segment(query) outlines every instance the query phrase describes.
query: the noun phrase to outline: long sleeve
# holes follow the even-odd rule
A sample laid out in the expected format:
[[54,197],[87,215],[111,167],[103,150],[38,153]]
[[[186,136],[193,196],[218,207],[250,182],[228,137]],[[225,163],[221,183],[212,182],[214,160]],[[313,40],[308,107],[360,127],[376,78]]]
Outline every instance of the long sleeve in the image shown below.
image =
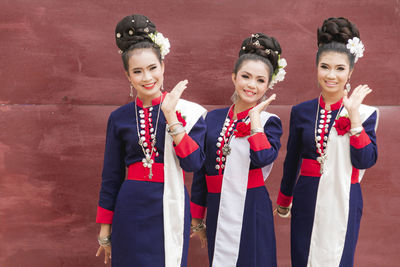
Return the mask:
[[299,171],[301,164],[301,140],[300,131],[297,130],[296,125],[296,111],[294,106],[291,111],[290,120],[289,136],[287,146],[287,151],[283,169],[283,176],[277,202],[277,204],[285,207],[289,206],[292,201],[293,190]]
[[185,171],[190,172],[198,171],[202,166],[204,162],[205,158],[204,149],[204,141],[206,130],[206,124],[203,118],[204,117],[200,117],[189,133],[184,136],[179,145],[175,146],[175,151],[180,163],[181,168]]
[[206,173],[205,166],[203,166],[199,171],[195,172],[193,176],[193,180],[191,190],[191,202],[190,204],[192,217],[195,218],[203,219],[205,214],[207,203],[207,193],[208,195],[206,180]]
[[350,143],[351,161],[354,168],[361,169],[366,169],[372,166],[376,163],[378,154],[377,150],[376,139],[375,127],[377,120],[377,112],[375,111],[363,124],[364,129],[359,136],[350,136]]
[[117,195],[122,184],[125,178],[125,162],[124,164],[125,153],[123,143],[116,132],[116,130],[112,120],[112,115],[111,113],[107,126],[107,130],[105,150],[104,161],[102,176],[102,183],[100,193],[99,205],[98,205],[96,222],[101,223],[112,224],[113,212]]
[[250,145],[250,156],[252,167],[259,168],[265,167],[273,162],[277,158],[280,147],[281,147],[280,138],[282,134],[282,127],[281,122],[279,118],[275,116],[271,116],[265,124],[264,127],[264,133],[258,133],[253,135],[248,138]]

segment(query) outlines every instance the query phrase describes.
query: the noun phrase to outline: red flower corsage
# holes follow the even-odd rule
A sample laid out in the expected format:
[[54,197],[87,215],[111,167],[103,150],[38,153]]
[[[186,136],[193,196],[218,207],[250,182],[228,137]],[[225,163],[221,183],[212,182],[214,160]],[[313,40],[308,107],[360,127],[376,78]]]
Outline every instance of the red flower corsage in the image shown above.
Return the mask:
[[237,125],[236,129],[234,134],[235,134],[236,137],[244,137],[250,135],[251,131],[251,123],[239,122]]
[[183,116],[182,115],[180,111],[176,111],[176,113],[178,121],[182,123],[183,127],[187,126],[186,125],[185,117]]
[[335,127],[338,134],[339,135],[343,135],[350,131],[351,126],[351,122],[349,118],[342,116],[344,117],[339,117],[335,122],[334,127]]

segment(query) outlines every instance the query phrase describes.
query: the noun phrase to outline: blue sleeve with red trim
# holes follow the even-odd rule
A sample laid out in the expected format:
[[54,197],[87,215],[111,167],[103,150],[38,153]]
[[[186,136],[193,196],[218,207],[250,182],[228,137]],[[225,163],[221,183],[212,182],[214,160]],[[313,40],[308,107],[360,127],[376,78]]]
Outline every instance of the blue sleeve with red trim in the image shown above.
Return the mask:
[[175,151],[180,163],[182,169],[187,172],[192,172],[200,170],[203,164],[205,159],[204,148],[204,139],[206,131],[206,124],[203,118],[204,117],[200,117],[189,133],[184,136],[179,145],[175,146]]
[[206,179],[206,173],[205,166],[203,166],[200,170],[195,172],[193,176],[193,180],[191,190],[191,213],[193,218],[200,218],[200,219],[204,218],[205,211],[207,204],[207,195],[208,193]]
[[297,130],[296,123],[297,125],[296,116],[296,107],[293,107],[291,111],[290,119],[289,136],[287,144],[287,151],[284,163],[283,171],[283,175],[279,194],[278,199],[278,205],[285,206],[289,206],[291,202],[291,197],[293,194],[293,190],[301,165],[301,148],[302,144],[300,131]]
[[261,168],[266,166],[274,162],[278,155],[279,150],[281,146],[280,139],[282,132],[282,127],[280,119],[276,116],[271,116],[265,124],[264,127],[264,133],[258,133],[253,135],[248,138],[250,145],[250,156],[252,168]]
[[375,111],[368,119],[364,121],[363,126],[364,130],[362,132],[359,136],[350,136],[350,145],[351,161],[354,168],[361,169],[366,169],[372,166],[376,163],[378,154],[377,149],[376,138],[375,127],[377,120],[377,111]]
[[103,170],[98,212],[96,222],[101,223],[111,223],[112,219],[112,212],[115,206],[116,197],[125,178],[125,164],[124,160],[125,156],[125,152],[123,142],[116,132],[115,126],[114,126],[111,114],[108,120],[107,129],[105,149]]

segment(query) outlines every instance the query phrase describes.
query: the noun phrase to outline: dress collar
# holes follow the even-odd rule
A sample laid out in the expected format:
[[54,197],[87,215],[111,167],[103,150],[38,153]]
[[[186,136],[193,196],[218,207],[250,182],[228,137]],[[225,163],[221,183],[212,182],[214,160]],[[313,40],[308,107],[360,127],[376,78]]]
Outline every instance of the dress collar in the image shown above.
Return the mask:
[[[254,107],[250,108],[246,110],[239,113],[237,113],[237,120],[241,120],[247,117],[247,116],[249,112],[249,111]],[[233,118],[234,112],[233,112],[235,105],[233,105],[230,109],[228,114],[229,118]]]
[[[338,102],[335,103],[330,105],[330,107],[332,111],[337,110],[341,107],[343,99],[342,97]],[[326,104],[323,99],[322,95],[321,94],[319,101],[320,103],[320,105],[324,110],[326,106]]]
[[[165,99],[165,95],[168,93],[164,92],[161,95],[153,99],[152,100],[152,106],[155,106],[160,104],[161,102],[161,96],[164,100]],[[137,96],[137,101],[136,101],[137,106],[143,108],[143,104],[142,100],[140,100]]]

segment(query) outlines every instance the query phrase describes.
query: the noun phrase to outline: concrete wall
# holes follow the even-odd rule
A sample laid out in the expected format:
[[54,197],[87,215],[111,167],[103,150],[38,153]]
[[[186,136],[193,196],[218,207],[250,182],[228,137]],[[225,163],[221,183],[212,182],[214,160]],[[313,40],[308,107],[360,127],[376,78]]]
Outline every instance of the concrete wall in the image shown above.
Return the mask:
[[[230,96],[233,91],[230,76],[242,40],[253,32],[264,32],[276,37],[280,42],[288,63],[286,80],[275,87],[278,98],[269,110],[281,116],[284,129],[283,146],[267,185],[274,202],[277,196],[286,148],[290,106],[318,96],[315,64],[316,30],[325,18],[333,16],[346,16],[358,25],[366,49],[365,56],[356,65],[352,78],[353,87],[359,84],[369,84],[374,91],[366,100],[367,104],[378,106],[381,112],[378,132],[379,158],[378,164],[367,172],[363,181],[364,211],[356,257],[356,266],[397,266],[400,234],[396,227],[400,221],[397,207],[400,203],[400,187],[396,179],[400,133],[398,114],[400,110],[399,65],[400,60],[399,43],[400,4],[398,0],[276,1],[178,0],[174,1],[154,0],[140,1],[72,0],[68,1],[52,0],[3,0],[0,4],[0,169],[0,266],[13,267],[63,266],[86,267],[103,265],[101,259],[96,258],[98,225],[94,223],[99,189],[107,117],[112,110],[129,101],[129,88],[114,39],[114,26],[123,16],[133,13],[143,13],[155,22],[161,32],[171,40],[171,52],[166,59],[165,87],[170,90],[179,80],[188,79],[190,84],[183,97],[204,105],[210,109],[230,104]],[[290,266],[289,243],[289,220],[275,218],[279,266]],[[201,249],[197,239],[190,244],[189,267],[207,266],[206,251]],[[186,184],[190,189],[191,179],[189,174]]]

